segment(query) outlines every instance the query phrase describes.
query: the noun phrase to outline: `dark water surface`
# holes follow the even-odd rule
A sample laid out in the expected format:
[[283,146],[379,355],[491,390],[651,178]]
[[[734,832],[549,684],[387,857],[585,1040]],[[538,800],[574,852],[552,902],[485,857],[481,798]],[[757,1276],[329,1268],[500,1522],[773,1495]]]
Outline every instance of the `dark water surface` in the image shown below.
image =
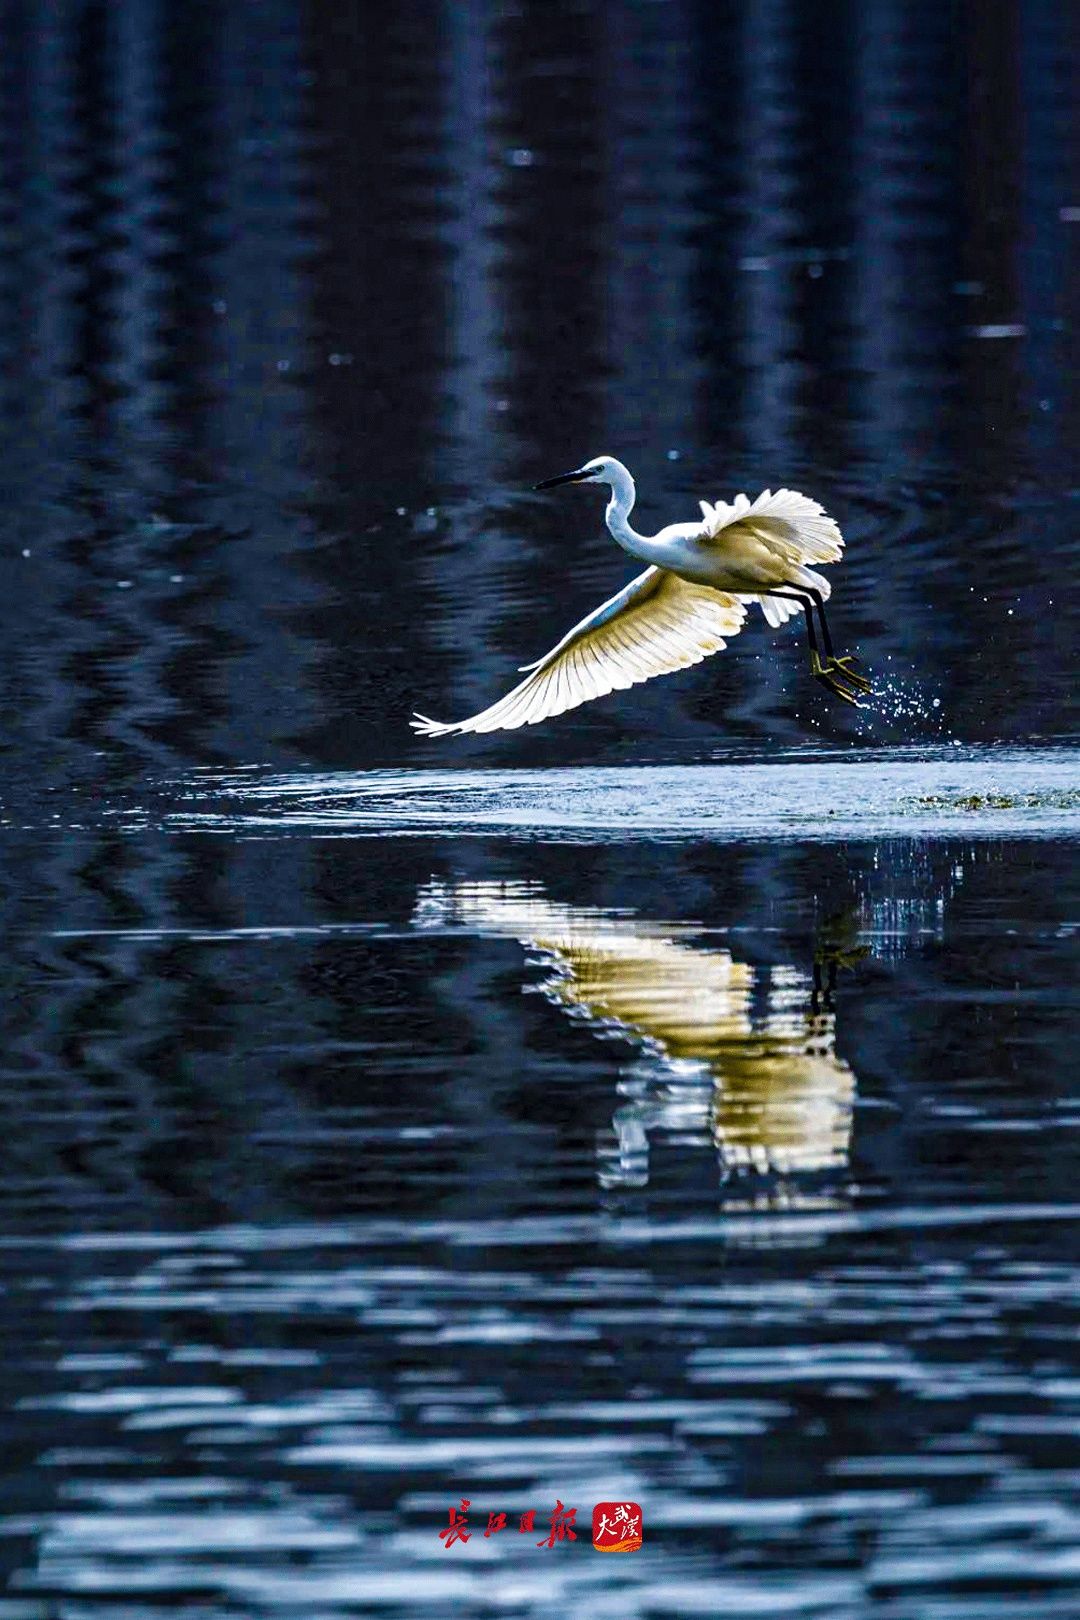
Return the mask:
[[[1043,1620],[1080,1611],[1077,1094],[1076,397],[1075,18],[1055,0],[959,7],[932,1],[416,0],[401,6],[19,0],[0,7],[0,904],[5,939],[0,1082],[0,1620],[393,1614],[619,1619],[701,1614],[860,1620]],[[808,680],[797,635],[755,625],[718,659],[519,734],[424,745],[406,727],[413,707],[451,717],[476,710],[631,572],[604,533],[596,494],[529,486],[604,450],[638,474],[644,529],[694,514],[697,501],[787,484],[823,500],[849,542],[830,608],[836,638],[866,659],[880,694],[868,710],[841,709]],[[643,1550],[602,1557],[589,1544],[594,1502],[640,1503]],[[576,1510],[577,1540],[543,1546],[557,1501]],[[438,1538],[463,1497],[470,1501],[468,1543]]]
[[[18,1613],[308,1613],[407,1612],[562,1614],[1062,1615],[1074,1613],[1078,1565],[1076,1071],[1077,902],[1074,843],[1055,835],[986,835],[976,810],[953,811],[968,824],[936,837],[641,840],[522,836],[324,833],[288,821],[195,832],[168,823],[115,838],[107,883],[73,880],[97,859],[86,831],[32,840],[19,927],[10,934],[3,1227],[8,1467],[0,1543]],[[641,1503],[648,1538],[640,1555],[602,1560],[588,1544],[593,1502]],[[578,1510],[579,1541],[540,1547],[557,1500]],[[437,1534],[463,1496],[471,1502],[471,1540],[445,1550]],[[510,1515],[506,1531],[483,1538],[493,1512]],[[532,1507],[538,1534],[516,1529]]]

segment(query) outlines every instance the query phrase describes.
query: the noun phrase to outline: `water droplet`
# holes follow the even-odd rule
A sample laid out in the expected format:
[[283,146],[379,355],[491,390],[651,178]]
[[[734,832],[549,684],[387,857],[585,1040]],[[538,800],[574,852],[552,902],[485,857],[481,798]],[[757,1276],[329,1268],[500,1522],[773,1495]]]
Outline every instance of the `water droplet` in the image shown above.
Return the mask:
[[972,327],[967,329],[967,335],[983,339],[1000,339],[1020,337],[1027,335],[1027,326],[1022,323],[989,323]]

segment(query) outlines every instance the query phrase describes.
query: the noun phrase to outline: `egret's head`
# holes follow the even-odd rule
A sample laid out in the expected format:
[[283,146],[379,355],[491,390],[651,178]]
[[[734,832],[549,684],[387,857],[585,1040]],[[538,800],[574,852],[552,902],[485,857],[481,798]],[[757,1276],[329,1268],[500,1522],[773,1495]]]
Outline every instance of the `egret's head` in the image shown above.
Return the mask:
[[587,462],[579,469],[540,482],[533,487],[538,490],[549,488],[564,484],[593,482],[616,484],[620,478],[626,476],[626,471],[618,461],[609,456],[599,456]]

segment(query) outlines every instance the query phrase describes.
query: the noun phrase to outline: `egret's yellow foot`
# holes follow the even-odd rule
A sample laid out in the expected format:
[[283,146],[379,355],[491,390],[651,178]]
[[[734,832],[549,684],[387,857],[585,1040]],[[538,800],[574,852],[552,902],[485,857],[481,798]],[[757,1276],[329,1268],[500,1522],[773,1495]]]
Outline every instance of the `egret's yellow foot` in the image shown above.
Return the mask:
[[817,651],[813,650],[810,654],[812,676],[836,696],[855,707],[862,707],[855,696],[841,684],[839,679],[830,666],[823,666]]
[[858,689],[869,693],[873,690],[871,681],[857,672],[855,667],[860,661],[849,655],[841,657],[831,657],[824,667],[826,671],[834,671],[838,670],[842,673],[838,678],[845,679]]

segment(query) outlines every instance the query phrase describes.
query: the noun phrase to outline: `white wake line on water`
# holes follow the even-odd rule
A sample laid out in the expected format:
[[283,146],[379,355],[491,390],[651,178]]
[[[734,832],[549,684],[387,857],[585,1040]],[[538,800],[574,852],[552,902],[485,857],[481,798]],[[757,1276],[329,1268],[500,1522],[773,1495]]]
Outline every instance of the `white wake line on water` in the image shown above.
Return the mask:
[[452,1247],[541,1247],[584,1244],[595,1246],[675,1242],[697,1239],[724,1240],[771,1237],[826,1239],[833,1236],[924,1229],[932,1230],[989,1225],[1080,1221],[1080,1203],[1035,1203],[1011,1205],[996,1203],[975,1205],[919,1205],[896,1209],[737,1213],[662,1220],[641,1217],[528,1215],[512,1219],[441,1220],[400,1223],[383,1219],[291,1224],[279,1227],[233,1225],[193,1232],[105,1232],[0,1238],[0,1250],[35,1248],[117,1252],[169,1252],[206,1249],[253,1252],[444,1243]]
[[369,836],[376,834],[537,837],[586,841],[644,838],[659,840],[772,838],[829,841],[854,837],[1071,837],[1080,834],[1080,766],[1071,753],[1040,752],[960,759],[842,760],[691,766],[563,767],[549,769],[433,771],[278,776],[256,781],[226,777],[188,792],[192,808],[169,812],[161,823],[166,831],[230,833],[241,838],[300,833],[319,838]]

